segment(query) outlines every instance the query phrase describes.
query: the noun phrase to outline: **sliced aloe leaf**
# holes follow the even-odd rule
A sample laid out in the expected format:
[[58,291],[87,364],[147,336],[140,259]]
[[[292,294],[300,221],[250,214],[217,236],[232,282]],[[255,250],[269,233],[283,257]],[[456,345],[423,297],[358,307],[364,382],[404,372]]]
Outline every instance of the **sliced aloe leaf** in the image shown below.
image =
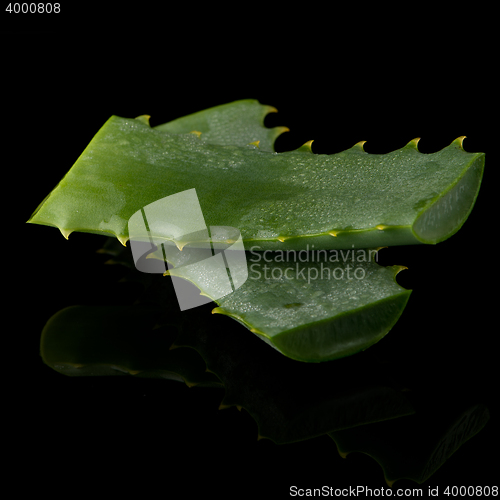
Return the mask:
[[[164,273],[194,283],[201,294],[220,305],[213,312],[231,317],[286,356],[304,362],[319,362],[345,357],[366,349],[383,338],[395,324],[405,308],[411,292],[397,284],[396,275],[405,267],[401,266],[382,267],[376,263],[377,249],[283,252],[246,252],[246,258],[227,257],[229,250],[225,249],[228,276],[222,260],[207,259],[197,260],[200,250],[185,248],[180,252],[176,247],[168,247],[167,254],[173,267]],[[129,247],[116,248],[117,242],[108,247],[114,258],[128,266],[134,266]],[[162,259],[166,252],[163,245],[147,256]],[[150,276],[139,271],[139,275]]]
[[414,410],[407,397],[369,354],[337,360],[333,363],[311,364],[300,363],[280,355],[276,350],[268,348],[252,336],[248,336],[240,325],[234,323],[229,329],[224,317],[220,316],[209,322],[204,314],[209,314],[209,307],[203,305],[198,315],[191,315],[181,328],[180,334],[175,341],[175,345],[194,348],[203,358],[209,370],[217,375],[224,385],[225,395],[221,403],[221,408],[232,406],[246,409],[258,424],[258,438],[266,438],[280,444],[304,440],[333,431],[412,414]]
[[63,374],[73,376],[93,376],[132,375],[140,377],[161,378],[183,381],[190,386],[195,385],[217,387],[222,385],[217,377],[206,371],[206,366],[200,356],[191,349],[181,349],[169,350],[177,333],[176,328],[170,325],[157,328],[153,328],[159,315],[158,307],[147,305],[134,306],[72,306],[59,311],[49,319],[42,332],[40,350],[43,362],[53,369]]
[[[436,243],[449,237],[461,227],[471,211],[479,189],[484,166],[484,154],[464,152],[461,137],[437,153],[421,154],[417,148],[417,140],[410,141],[405,147],[384,155],[365,153],[361,143],[341,153],[330,155],[313,155],[309,144],[287,153],[274,153],[250,144],[246,146],[212,144],[199,138],[197,134],[170,134],[160,129],[153,129],[142,119],[129,119],[113,116],[107,121],[63,179],[38,207],[28,222],[58,227],[66,238],[73,230],[115,235],[123,244],[129,239],[127,223],[131,216],[142,208],[162,198],[195,188],[207,226],[233,226],[240,231],[246,247],[257,246],[261,249],[305,249],[313,245],[317,248],[361,248],[418,243]],[[173,236],[163,230],[151,237],[174,240]]]
[[[397,284],[395,278],[402,266],[381,267],[375,262],[376,250],[359,250],[353,251],[310,252],[302,255],[298,252],[253,253],[249,258],[249,269],[246,281],[238,277],[247,274],[247,263],[241,259],[232,259],[236,264],[228,266],[233,283],[241,285],[220,298],[224,280],[213,273],[207,260],[171,268],[167,273],[175,277],[183,278],[195,284],[203,294],[220,304],[212,312],[229,316],[241,323],[283,354],[294,359],[309,362],[320,362],[349,356],[367,348],[382,339],[394,325],[404,309],[411,292]],[[185,251],[173,255],[186,255]],[[307,256],[308,262],[301,261]]]
[[276,138],[285,131],[289,131],[287,127],[280,127],[268,128],[264,126],[264,119],[267,114],[278,111],[274,107],[260,104],[257,100],[247,99],[217,106],[188,115],[155,127],[155,130],[166,132],[170,134],[201,133],[200,138],[205,142],[212,144],[224,145],[245,146],[250,143],[255,143],[261,151],[267,151],[274,152],[274,143]]

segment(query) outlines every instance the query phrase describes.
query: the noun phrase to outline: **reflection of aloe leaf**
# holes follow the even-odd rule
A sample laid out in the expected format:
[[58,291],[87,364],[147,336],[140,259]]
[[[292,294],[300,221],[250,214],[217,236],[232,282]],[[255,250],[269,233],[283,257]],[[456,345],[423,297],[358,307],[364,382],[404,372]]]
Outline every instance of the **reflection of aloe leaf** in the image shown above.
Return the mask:
[[50,318],[43,330],[41,338],[41,353],[43,361],[49,366],[60,373],[73,376],[96,375],[122,375],[127,374],[145,377],[163,378],[184,381],[187,385],[216,386],[220,387],[221,383],[214,375],[205,371],[206,367],[200,356],[190,349],[169,350],[177,331],[173,326],[152,329],[160,314],[158,307],[150,305],[136,305],[134,306],[71,306],[60,311]]
[[370,424],[352,429],[336,431],[329,434],[336,444],[340,454],[344,457],[349,453],[357,451],[373,457],[381,466],[387,483],[391,486],[397,479],[410,479],[418,483],[423,483],[465,442],[481,430],[489,419],[489,412],[485,405],[462,402],[459,395],[454,400],[442,394],[438,400],[423,394],[424,408],[418,408],[415,414],[406,418]]
[[303,249],[309,244],[324,248],[372,247],[416,243],[436,243],[447,238],[460,228],[471,210],[478,192],[484,165],[484,154],[464,152],[461,137],[444,149],[432,154],[420,154],[415,141],[410,141],[405,147],[383,155],[367,154],[359,144],[346,151],[331,155],[314,155],[308,146],[284,154],[261,150],[255,145],[223,145],[206,143],[195,134],[171,134],[151,127],[141,119],[127,119],[113,116],[102,127],[68,173],[38,207],[28,222],[58,227],[66,237],[73,231],[113,234],[124,243],[128,240],[127,221],[135,212],[159,199],[190,189],[195,188],[208,226],[233,226],[239,229],[246,244],[272,249]]
[[300,363],[280,355],[276,350],[267,348],[253,337],[245,335],[244,330],[236,324],[231,328],[227,328],[226,318],[219,316],[209,326],[201,312],[210,310],[203,306],[197,316],[185,323],[175,345],[192,347],[203,357],[209,370],[215,373],[223,383],[226,392],[220,407],[233,406],[244,407],[257,422],[259,436],[271,439],[277,443],[288,443],[322,435],[335,429],[342,429],[411,414],[414,410],[405,395],[397,389],[370,357],[364,356],[342,359],[331,363],[313,364]]

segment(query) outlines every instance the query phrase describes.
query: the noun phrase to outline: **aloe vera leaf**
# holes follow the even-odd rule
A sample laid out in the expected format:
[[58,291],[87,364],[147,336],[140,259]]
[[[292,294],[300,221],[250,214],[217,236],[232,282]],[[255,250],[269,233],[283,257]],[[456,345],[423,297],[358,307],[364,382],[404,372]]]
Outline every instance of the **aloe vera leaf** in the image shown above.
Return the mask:
[[246,409],[257,423],[259,438],[267,438],[279,444],[290,443],[322,435],[332,431],[413,414],[415,410],[405,394],[401,392],[369,353],[339,360],[333,363],[311,364],[301,363],[280,355],[276,350],[268,348],[254,337],[246,335],[244,329],[235,322],[229,329],[224,317],[220,316],[208,322],[206,316],[211,308],[207,306],[201,306],[199,314],[189,316],[175,341],[175,345],[195,349],[205,361],[208,369],[219,377],[226,389],[220,408],[235,406]]
[[[73,230],[115,235],[124,245],[128,238],[127,220],[136,212],[159,199],[190,189],[196,189],[207,225],[238,227],[247,247],[256,246],[262,249],[347,248],[362,248],[443,241],[459,229],[472,209],[480,186],[484,165],[484,154],[464,152],[461,137],[437,153],[420,154],[416,140],[410,141],[405,147],[384,155],[367,154],[360,143],[339,154],[315,156],[307,146],[285,153],[272,153],[253,146],[223,146],[204,142],[194,134],[171,135],[149,127],[144,121],[113,116],[101,128],[75,164],[35,211],[28,222],[58,227],[66,238]],[[154,238],[174,239],[172,235],[162,230]]]
[[169,349],[178,331],[171,325],[153,329],[159,312],[157,307],[149,305],[129,306],[71,306],[59,311],[49,319],[42,332],[40,344],[40,350],[43,362],[53,369],[63,374],[73,376],[89,376],[132,375],[140,377],[169,379],[183,381],[189,386],[197,385],[201,386],[220,387],[221,383],[212,373],[206,372],[206,366],[200,356],[190,349]]
[[[358,250],[350,252],[308,253],[308,262],[301,262],[299,253],[276,253],[263,256],[257,253],[250,257],[247,281],[238,278],[246,269],[246,263],[230,267],[232,282],[244,282],[231,293],[218,299],[222,280],[211,278],[215,275],[205,261],[172,268],[166,273],[193,282],[203,294],[219,304],[212,312],[232,317],[286,356],[305,362],[320,362],[352,355],[367,348],[382,339],[395,324],[405,307],[411,292],[397,284],[395,277],[405,267],[399,266],[382,267],[375,262],[376,250]],[[258,255],[258,262],[251,262]],[[185,251],[176,254],[184,255]]]
[[201,133],[200,139],[210,144],[244,146],[250,143],[257,143],[260,150],[274,152],[274,142],[281,133],[288,131],[288,127],[277,127],[269,128],[264,126],[264,119],[267,114],[278,111],[274,107],[261,104],[255,99],[245,99],[217,106],[188,115],[158,126],[154,127],[155,130],[166,132],[170,134],[183,134],[193,132]]
[[424,406],[408,418],[391,420],[333,432],[328,434],[335,442],[340,455],[345,458],[351,452],[360,452],[371,456],[382,468],[386,482],[390,487],[399,479],[409,479],[421,484],[427,480],[458,450],[461,445],[479,432],[486,424],[489,419],[489,410],[483,403],[465,404],[460,400],[450,401],[450,397],[443,397],[441,393],[439,401],[424,398]]
[[[401,266],[382,267],[376,263],[377,250],[367,250],[307,252],[247,252],[247,259],[233,259],[229,269],[232,283],[243,283],[229,294],[220,298],[219,290],[225,283],[217,277],[221,267],[211,259],[196,261],[197,251],[178,251],[167,250],[172,266],[165,274],[191,282],[199,289],[200,293],[220,305],[211,312],[230,316],[287,357],[306,362],[320,362],[352,355],[369,347],[383,338],[395,324],[402,313],[411,293],[396,282],[396,275],[405,267]],[[131,267],[130,249],[123,247],[116,257]],[[157,249],[149,255],[160,259],[164,254],[162,249]]]

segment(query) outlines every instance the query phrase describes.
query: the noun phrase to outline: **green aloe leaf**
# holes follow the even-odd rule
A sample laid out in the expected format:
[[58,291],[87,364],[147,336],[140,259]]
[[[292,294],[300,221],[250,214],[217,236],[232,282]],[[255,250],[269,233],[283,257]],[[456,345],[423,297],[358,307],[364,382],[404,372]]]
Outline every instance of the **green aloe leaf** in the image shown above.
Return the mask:
[[[241,283],[234,291],[220,298],[220,290],[229,283],[217,278],[220,269],[218,260],[197,260],[197,251],[168,251],[169,261],[173,266],[165,274],[191,282],[199,289],[200,293],[220,305],[211,312],[232,317],[287,357],[306,362],[320,362],[349,356],[366,349],[383,338],[395,324],[402,313],[411,293],[396,282],[396,275],[405,267],[401,266],[382,267],[376,263],[377,250],[371,249],[286,252],[247,252],[247,259],[233,259],[230,269],[231,284]],[[114,258],[130,267],[132,261],[129,248],[120,247]],[[161,248],[148,255],[161,259],[163,252]]]
[[[360,248],[419,243],[436,243],[449,237],[461,227],[471,211],[479,189],[484,166],[484,154],[464,152],[461,137],[437,153],[421,154],[417,148],[417,140],[410,141],[405,147],[384,155],[366,153],[360,143],[343,152],[331,155],[314,155],[309,143],[294,151],[280,153],[268,152],[270,141],[265,142],[263,150],[255,145],[222,145],[218,143],[217,127],[209,127],[208,134],[216,134],[207,142],[196,134],[173,134],[159,128],[151,128],[144,118],[129,119],[112,116],[97,133],[75,164],[35,211],[28,222],[58,227],[66,237],[74,230],[114,235],[124,244],[129,239],[127,223],[130,217],[142,208],[164,197],[195,188],[208,226],[228,226],[238,228],[247,247],[256,246],[262,249],[343,248]],[[175,132],[204,123],[194,116],[186,127],[170,125]],[[151,236],[173,240],[173,235],[163,232]],[[250,133],[247,142],[254,142],[255,133]],[[237,142],[242,143],[239,131]]]
[[[219,304],[212,312],[226,315],[241,323],[262,339],[288,357],[305,362],[320,362],[352,355],[376,343],[388,333],[403,312],[411,292],[398,285],[395,278],[402,266],[382,267],[375,262],[376,250],[361,250],[354,251],[337,251],[309,253],[307,262],[302,262],[297,253],[276,253],[263,256],[256,252],[249,258],[250,268],[247,280],[232,292],[217,299],[220,281],[206,278],[211,275],[205,261],[168,270],[169,275],[183,278],[193,283],[207,296]],[[230,271],[234,283],[242,270],[232,265]],[[338,253],[346,259],[341,259]]]

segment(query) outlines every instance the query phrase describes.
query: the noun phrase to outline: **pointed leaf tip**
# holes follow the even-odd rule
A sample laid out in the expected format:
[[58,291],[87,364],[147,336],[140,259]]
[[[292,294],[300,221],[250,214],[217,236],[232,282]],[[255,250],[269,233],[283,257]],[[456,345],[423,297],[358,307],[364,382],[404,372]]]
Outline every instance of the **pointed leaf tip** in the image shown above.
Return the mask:
[[459,148],[463,150],[463,140],[467,137],[465,136],[460,136],[452,142],[452,145],[458,146]]
[[395,266],[390,266],[394,269],[395,273],[394,276],[396,276],[398,274],[403,270],[407,270],[408,268],[408,267],[400,265],[393,265]]
[[420,141],[420,137],[418,137],[411,140],[407,143],[406,147],[410,147],[416,149],[418,152],[418,142]]
[[126,242],[128,241],[128,237],[124,236],[117,236],[117,238],[122,245],[126,247]]
[[314,140],[310,140],[308,141],[298,148],[297,147],[296,151],[303,152],[312,153],[312,148],[311,146]]
[[143,123],[149,126],[150,126],[149,120],[151,116],[149,115],[141,115],[135,118],[135,119],[142,122]]
[[364,148],[363,145],[367,142],[365,141],[359,141],[354,145],[352,149],[358,149],[364,152]]
[[68,240],[69,235],[72,233],[72,230],[67,230],[59,227],[60,231],[66,240]]

